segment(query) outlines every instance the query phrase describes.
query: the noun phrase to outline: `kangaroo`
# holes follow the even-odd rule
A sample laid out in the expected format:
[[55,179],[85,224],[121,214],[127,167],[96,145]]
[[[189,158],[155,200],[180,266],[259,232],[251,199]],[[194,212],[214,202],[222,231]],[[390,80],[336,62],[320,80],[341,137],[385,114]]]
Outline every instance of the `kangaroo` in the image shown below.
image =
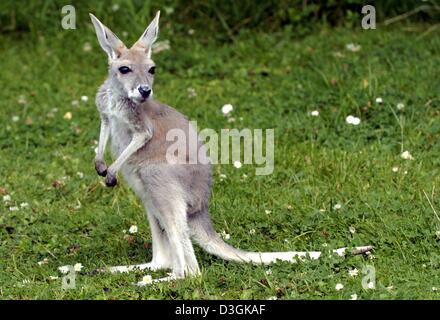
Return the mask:
[[[247,252],[228,245],[214,230],[208,210],[208,205],[212,180],[210,163],[203,143],[199,137],[196,143],[183,148],[185,154],[178,155],[183,161],[168,161],[167,152],[173,142],[167,140],[167,133],[176,129],[181,130],[187,137],[192,135],[197,137],[197,133],[185,116],[174,109],[153,99],[153,88],[156,66],[151,58],[153,45],[158,35],[160,11],[155,17],[136,43],[129,50],[119,38],[92,14],[90,16],[100,45],[108,56],[109,69],[108,78],[98,90],[96,97],[96,103],[101,120],[98,149],[95,160],[95,167],[98,174],[105,177],[106,186],[113,187],[117,184],[117,174],[120,170],[129,185],[141,200],[146,211],[151,230],[153,258],[151,262],[139,265],[110,267],[104,270],[112,272],[127,272],[133,270],[145,270],[172,269],[170,276],[156,281],[182,278],[199,274],[200,270],[193,248],[191,238],[209,253],[229,261],[269,264],[278,260],[296,262],[296,258],[306,258],[317,259],[321,252]],[[104,159],[105,149],[110,135],[112,153],[116,160],[108,168]],[[352,254],[364,253],[372,250],[371,246],[353,248]],[[340,255],[345,255],[346,247],[333,251]],[[193,159],[194,154],[204,159]]]

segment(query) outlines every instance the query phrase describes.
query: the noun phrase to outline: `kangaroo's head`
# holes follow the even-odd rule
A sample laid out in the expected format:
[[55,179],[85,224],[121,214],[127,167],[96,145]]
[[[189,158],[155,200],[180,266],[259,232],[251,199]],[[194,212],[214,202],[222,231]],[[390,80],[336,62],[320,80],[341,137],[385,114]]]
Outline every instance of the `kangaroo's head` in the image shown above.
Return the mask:
[[95,29],[99,43],[108,56],[109,60],[109,78],[111,82],[112,90],[118,95],[131,100],[138,104],[153,96],[153,86],[155,70],[155,65],[151,58],[152,46],[157,37],[160,12],[158,11],[155,17],[139,39],[129,50],[122,41],[108,28],[99,21],[94,15],[90,14],[91,19]]

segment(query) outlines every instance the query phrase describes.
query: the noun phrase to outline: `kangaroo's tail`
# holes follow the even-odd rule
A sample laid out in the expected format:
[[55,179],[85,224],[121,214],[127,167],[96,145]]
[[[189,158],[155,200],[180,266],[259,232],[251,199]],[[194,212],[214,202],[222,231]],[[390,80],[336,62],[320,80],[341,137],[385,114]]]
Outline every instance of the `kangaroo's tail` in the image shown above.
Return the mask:
[[[188,221],[191,232],[194,239],[201,247],[209,253],[226,260],[241,262],[249,262],[259,264],[269,264],[277,261],[277,260],[293,262],[306,258],[313,259],[317,259],[321,256],[321,252],[317,251],[305,252],[292,251],[282,252],[251,252],[245,251],[235,248],[224,242],[214,229],[208,212],[199,212],[189,216]],[[360,247],[357,247],[351,250],[351,254],[355,255],[365,253],[372,250],[374,246],[364,246]],[[337,255],[342,256],[346,255],[347,248],[341,248],[332,251]]]

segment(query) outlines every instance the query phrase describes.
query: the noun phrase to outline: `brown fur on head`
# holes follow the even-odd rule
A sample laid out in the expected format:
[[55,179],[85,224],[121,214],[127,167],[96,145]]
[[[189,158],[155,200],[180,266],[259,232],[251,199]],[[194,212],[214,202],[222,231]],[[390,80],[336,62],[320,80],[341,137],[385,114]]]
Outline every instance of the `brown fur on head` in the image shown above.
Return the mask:
[[158,35],[158,27],[160,12],[158,11],[155,17],[136,43],[129,49],[125,45],[112,31],[98,20],[94,15],[90,14],[90,16],[96,32],[98,40],[103,50],[107,53],[109,60],[109,76],[114,92],[125,98],[131,99],[135,102],[142,102],[151,97],[154,79],[155,65],[151,57],[152,46]]

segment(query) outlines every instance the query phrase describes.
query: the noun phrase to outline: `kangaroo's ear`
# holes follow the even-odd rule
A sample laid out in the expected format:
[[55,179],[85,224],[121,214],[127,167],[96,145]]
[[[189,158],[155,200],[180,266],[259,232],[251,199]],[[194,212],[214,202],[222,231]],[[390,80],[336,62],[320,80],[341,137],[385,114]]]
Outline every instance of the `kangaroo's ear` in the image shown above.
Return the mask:
[[104,51],[107,53],[110,59],[114,59],[120,56],[122,52],[126,47],[122,41],[108,28],[97,19],[94,15],[90,13],[90,15],[99,43]]
[[155,17],[152,21],[139,39],[133,46],[133,48],[135,48],[145,50],[146,54],[147,52],[148,57],[151,57],[151,49],[153,44],[156,40],[158,35],[159,27],[159,23],[160,11],[158,11]]

